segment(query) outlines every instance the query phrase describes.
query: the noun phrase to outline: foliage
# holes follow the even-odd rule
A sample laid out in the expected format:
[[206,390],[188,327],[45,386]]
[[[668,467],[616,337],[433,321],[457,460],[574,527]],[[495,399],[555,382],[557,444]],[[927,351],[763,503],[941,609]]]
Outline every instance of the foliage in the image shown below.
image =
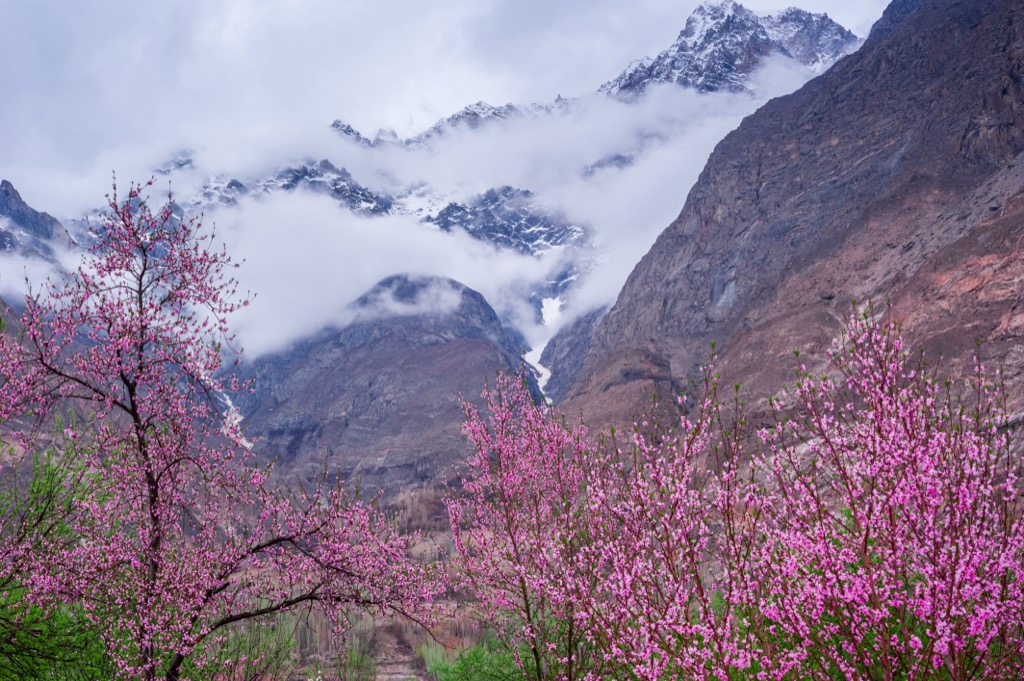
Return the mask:
[[355,627],[355,635],[349,637],[343,650],[338,652],[338,668],[332,678],[336,678],[340,681],[374,681],[377,675],[376,662],[372,653],[376,624],[372,618],[362,617]]
[[761,433],[768,448],[758,463],[772,484],[764,506],[773,523],[759,563],[769,598],[763,605],[765,616],[795,641],[794,660],[800,660],[803,678],[989,678],[1020,679],[1024,656],[1024,526],[1021,522],[1020,461],[1012,452],[998,385],[990,384],[980,363],[963,396],[906,356],[897,328],[855,319],[833,350],[833,363],[840,377],[814,380],[802,369],[793,395],[796,417]]
[[434,681],[516,681],[522,678],[522,673],[514,655],[503,647],[492,637],[488,637],[476,645],[463,649],[452,660],[447,656],[435,658],[424,654],[428,672]]
[[182,666],[181,678],[233,681],[248,681],[281,679],[296,668],[295,651],[295,634],[300,618],[291,613],[275,613],[231,628],[225,636],[207,639],[202,655],[195,656],[202,664],[195,664],[192,659],[186,659]]
[[48,610],[37,607],[26,596],[31,575],[25,566],[34,548],[44,543],[68,543],[74,539],[63,522],[74,499],[82,496],[90,479],[72,459],[56,455],[54,449],[35,454],[21,466],[9,465],[0,471],[0,524],[7,568],[0,583],[0,678],[45,679],[73,681],[110,678],[110,673],[101,639],[83,618],[81,608],[71,604]]
[[898,327],[855,316],[832,350],[832,375],[815,379],[801,367],[796,387],[775,401],[776,423],[754,435],[744,428],[740,401],[723,407],[712,368],[687,418],[669,432],[641,421],[625,446],[614,439],[594,444],[530,398],[520,383],[505,379],[485,394],[488,416],[469,408],[466,430],[476,449],[463,492],[448,501],[466,586],[495,621],[511,654],[524,645],[537,662],[518,657],[522,673],[533,679],[622,678],[645,679],[1016,679],[1024,670],[1024,546],[1018,457],[1013,454],[999,387],[990,383],[980,363],[964,394],[941,382],[904,351]]
[[[304,608],[322,608],[342,637],[349,606],[416,616],[440,586],[427,568],[406,560],[411,538],[400,536],[378,511],[349,497],[336,483],[290,490],[279,487],[242,434],[228,394],[242,387],[221,365],[233,346],[227,317],[242,305],[228,272],[236,266],[197,219],[179,220],[170,196],[161,211],[150,211],[142,187],[133,185],[122,202],[115,193],[79,271],[28,295],[18,334],[8,334],[0,345],[0,418],[44,418],[77,407],[87,421],[64,428],[64,439],[75,444],[81,467],[99,482],[75,500],[62,519],[76,540],[72,543],[10,541],[5,547],[8,570],[32,577],[26,585],[28,603],[48,611],[74,602],[88,624],[100,633],[119,678],[180,678],[185,666],[207,676],[222,662],[213,653],[240,628],[269,615]],[[18,434],[24,452],[39,449],[32,431]]]
[[535,404],[523,381],[500,376],[498,388],[483,395],[492,418],[484,419],[472,404],[465,404],[468,418],[464,429],[477,450],[468,463],[469,473],[464,482],[464,496],[447,499],[457,551],[457,564],[465,585],[478,600],[481,618],[492,623],[528,679],[580,678],[593,668],[590,643],[577,626],[577,602],[564,596],[561,579],[570,571],[578,550],[579,502],[586,485],[580,463],[588,454],[584,429],[572,429]]

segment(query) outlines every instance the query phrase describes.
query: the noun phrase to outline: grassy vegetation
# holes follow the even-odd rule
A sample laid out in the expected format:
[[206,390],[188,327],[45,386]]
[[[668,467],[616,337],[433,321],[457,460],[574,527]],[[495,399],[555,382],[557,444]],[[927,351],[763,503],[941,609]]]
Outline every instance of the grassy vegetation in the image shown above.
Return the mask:
[[454,653],[435,643],[424,644],[418,651],[425,661],[429,675],[433,681],[515,681],[524,677],[516,661],[515,654],[504,647],[492,636],[488,636],[476,644]]

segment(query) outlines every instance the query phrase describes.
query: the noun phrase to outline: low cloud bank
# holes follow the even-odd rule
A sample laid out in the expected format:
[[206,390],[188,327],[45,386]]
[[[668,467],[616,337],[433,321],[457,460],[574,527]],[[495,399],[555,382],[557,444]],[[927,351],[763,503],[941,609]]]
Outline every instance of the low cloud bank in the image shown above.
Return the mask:
[[[115,167],[120,185],[147,178],[174,155],[187,151],[193,165],[157,178],[153,201],[170,189],[181,200],[196,195],[212,175],[253,185],[285,166],[325,158],[349,171],[357,182],[383,194],[425,183],[437,208],[504,185],[532,191],[538,201],[591,230],[592,250],[581,255],[594,269],[578,281],[553,325],[540,325],[530,294],[562,272],[570,253],[556,248],[537,258],[497,250],[462,233],[444,233],[412,216],[356,217],[323,195],[302,191],[242,199],[238,206],[216,208],[206,215],[243,265],[240,280],[257,298],[235,321],[250,356],[278,350],[327,324],[343,324],[346,306],[388,275],[410,272],[452,278],[478,291],[537,348],[559,327],[594,308],[612,304],[629,272],[678,213],[715,143],[769,97],[793,90],[813,74],[781,59],[759,72],[755,95],[702,95],[670,86],[653,89],[632,105],[592,94],[578,100],[571,115],[525,117],[471,131],[453,131],[424,148],[361,147],[331,131],[329,121],[339,116],[371,138],[378,127],[394,127],[407,136],[478,98],[496,105],[591,92],[633,58],[653,54],[669,44],[696,3],[674,4],[651,0],[627,12],[604,0],[567,11],[539,3],[527,12],[502,1],[492,6],[461,0],[439,9],[405,3],[397,14],[393,2],[314,3],[285,14],[273,4],[246,11],[233,2],[189,3],[150,15],[121,0],[106,0],[97,9],[59,12],[40,43],[13,37],[0,48],[0,55],[21,55],[32,68],[0,72],[18,95],[0,113],[1,170],[31,205],[67,220],[101,204]],[[25,263],[0,258],[0,286],[8,295],[22,285]],[[31,5],[20,6],[11,20],[29,27],[46,22]],[[622,35],[621,53],[604,54],[593,36]],[[387,24],[388,41],[379,41],[381,13],[400,18]],[[758,12],[780,9],[770,0],[746,3]],[[665,35],[644,37],[653,16]],[[581,65],[554,73],[539,63]],[[31,278],[46,277],[46,267],[31,265]],[[514,55],[516,45],[541,45]],[[863,29],[836,10],[836,18]],[[862,12],[873,20],[882,9]],[[544,74],[532,82],[523,73]]]
[[[218,208],[207,213],[237,259],[246,261],[239,274],[243,286],[256,294],[252,305],[239,314],[235,325],[249,357],[277,350],[327,325],[341,325],[351,318],[346,307],[385,277],[404,272],[451,278],[482,293],[503,318],[517,328],[536,349],[560,327],[595,308],[612,304],[630,271],[677,214],[715,144],[770,96],[793,90],[812,75],[782,59],[771,63],[758,75],[755,95],[700,94],[672,86],[654,88],[640,101],[628,104],[601,95],[578,100],[569,115],[525,117],[489,124],[477,130],[453,130],[418,149],[395,146],[361,147],[324,127],[275,147],[279,157],[265,149],[249,152],[224,146],[194,152],[194,165],[171,175],[180,197],[197,191],[215,167],[222,178],[236,177],[251,185],[284,164],[326,158],[375,192],[390,193],[425,183],[439,208],[447,201],[466,201],[490,188],[507,185],[533,191],[538,201],[589,229],[593,251],[574,253],[556,247],[539,258],[503,251],[458,231],[447,233],[408,214],[361,218],[344,209],[327,195],[301,190],[245,197],[235,206]],[[593,269],[576,283],[553,324],[542,325],[530,297],[543,283],[555,279],[570,257],[581,258]]]
[[450,277],[482,293],[503,316],[528,327],[533,312],[526,301],[524,286],[547,276],[557,263],[556,253],[538,259],[500,250],[463,234],[446,234],[411,217],[360,218],[340,208],[327,196],[302,191],[244,200],[237,209],[223,209],[209,216],[216,221],[219,235],[242,266],[237,273],[242,288],[255,294],[251,304],[237,314],[233,324],[249,358],[286,348],[289,344],[328,325],[343,325],[353,318],[348,306],[381,280],[393,274],[411,272],[431,276]]

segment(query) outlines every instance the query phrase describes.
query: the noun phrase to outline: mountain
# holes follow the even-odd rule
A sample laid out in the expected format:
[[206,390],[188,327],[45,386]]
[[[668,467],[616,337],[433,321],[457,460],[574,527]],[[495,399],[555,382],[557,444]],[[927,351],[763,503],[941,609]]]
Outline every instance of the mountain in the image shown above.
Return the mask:
[[675,84],[705,92],[729,91],[740,92],[750,90],[750,75],[770,57],[783,55],[820,73],[857,46],[858,38],[824,14],[812,14],[794,7],[773,15],[759,16],[733,0],[704,2],[690,16],[674,44],[654,58],[647,58],[633,62],[616,78],[599,87],[601,92],[622,97],[641,95],[651,84]]
[[[387,195],[375,193],[357,182],[345,168],[338,168],[327,159],[281,168],[272,177],[252,182],[248,185],[239,179],[214,177],[206,182],[198,196],[192,198],[189,203],[191,208],[198,211],[219,205],[235,205],[240,198],[253,193],[265,195],[280,191],[293,191],[300,188],[329,195],[338,202],[340,206],[356,214],[364,216],[384,215],[392,211],[394,199]],[[182,162],[182,167],[191,167],[191,161]]]
[[[256,392],[239,401],[247,435],[261,440],[260,449],[280,461],[282,473],[304,478],[329,467],[373,490],[382,485],[391,490],[442,479],[467,451],[461,434],[462,410],[457,395],[472,399],[496,371],[520,368],[526,344],[479,294],[452,280],[415,277],[396,268],[395,276],[385,279],[351,306],[346,323],[319,331],[281,352],[256,358],[246,367],[256,381]],[[188,211],[235,206],[282,192],[314,192],[332,197],[341,209],[364,217],[366,226],[382,216],[407,215],[423,223],[423,228],[465,233],[509,251],[544,259],[544,281],[514,283],[514,289],[529,297],[541,322],[571,298],[578,283],[600,258],[590,226],[576,222],[545,200],[554,194],[546,187],[500,185],[484,191],[459,179],[446,186],[445,173],[430,175],[432,155],[443,153],[451,139],[481,133],[498,137],[504,129],[524,134],[532,129],[517,123],[561,115],[571,122],[588,105],[603,110],[612,107],[627,127],[631,110],[644,117],[639,98],[615,104],[597,93],[588,100],[557,99],[551,104],[489,106],[483,102],[471,105],[408,140],[383,130],[370,139],[340,119],[332,122],[332,130],[348,142],[333,146],[330,160],[321,154],[262,175],[225,175],[199,168],[187,153],[177,155],[159,170],[173,180],[178,173],[204,188],[194,197],[179,197]],[[614,183],[620,171],[645,163],[645,154],[665,142],[665,130],[644,124],[622,136],[624,145],[602,145],[599,151],[563,172],[571,183]],[[584,353],[605,323],[602,309],[580,319],[554,338],[541,359],[555,370],[547,387],[556,400],[569,393],[573,379],[584,371]],[[410,173],[389,173],[390,165],[413,157],[425,175],[414,180],[387,180]],[[728,43],[738,34],[720,29],[716,35]],[[740,97],[744,112],[756,98]],[[818,45],[821,35],[811,35],[808,44]],[[805,22],[800,30],[815,28],[815,20]],[[790,57],[798,51],[793,39]]]
[[404,144],[415,147],[428,145],[438,138],[457,131],[470,131],[479,129],[497,122],[556,115],[569,115],[579,103],[578,100],[569,99],[558,96],[552,103],[533,103],[525,105],[517,105],[510,103],[496,107],[482,101],[470,105],[450,116],[437,122],[430,128],[414,136],[404,140]]
[[582,245],[586,239],[586,228],[568,221],[561,215],[538,202],[531,191],[506,186],[490,190],[463,203],[450,203],[435,216],[430,216],[424,219],[446,231],[460,229],[473,236],[501,247],[528,255],[538,255],[558,247],[570,245]]
[[908,341],[939,357],[946,372],[968,371],[977,339],[990,366],[1004,365],[1012,408],[1024,403],[1024,243],[1020,238],[1024,209],[1024,6],[1015,0],[896,0],[861,49],[791,95],[771,100],[717,145],[681,211],[631,273],[614,306],[601,321],[565,404],[602,422],[621,420],[647,403],[652,390],[668,393],[686,388],[715,341],[726,386],[738,380],[753,398],[764,398],[792,378],[794,348],[813,372],[824,368],[826,349],[852,311],[850,301],[871,299],[903,321]]
[[23,255],[49,258],[53,257],[53,248],[56,243],[66,243],[66,236],[60,221],[47,213],[39,212],[27,205],[13,185],[7,180],[1,180],[0,185],[0,252],[16,252]]
[[543,386],[545,396],[555,404],[560,404],[572,387],[572,382],[580,373],[595,330],[600,320],[607,311],[606,307],[602,307],[577,317],[574,321],[560,329],[546,344],[541,354],[539,364],[550,372],[548,379]]
[[260,357],[249,366],[256,392],[239,401],[247,435],[259,439],[262,452],[278,459],[281,469],[293,475],[310,476],[321,472],[325,465],[372,492],[383,486],[391,492],[425,482],[440,483],[469,451],[460,430],[463,417],[460,395],[473,402],[498,371],[517,371],[521,365],[524,341],[501,325],[497,315],[480,294],[450,279],[399,275],[384,279],[349,307],[350,322],[342,328],[326,329],[280,353]]

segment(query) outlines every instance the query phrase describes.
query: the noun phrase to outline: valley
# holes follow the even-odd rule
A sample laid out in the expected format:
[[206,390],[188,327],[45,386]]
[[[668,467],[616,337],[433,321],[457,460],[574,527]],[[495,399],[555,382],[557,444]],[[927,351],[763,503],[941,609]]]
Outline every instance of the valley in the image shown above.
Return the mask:
[[[462,608],[440,615],[450,639],[497,668],[513,659],[529,678],[613,678],[624,669],[644,680],[727,669],[749,679],[756,664],[783,678],[814,654],[826,660],[816,671],[872,679],[889,660],[888,638],[870,632],[851,644],[831,607],[856,589],[815,583],[818,560],[855,580],[882,563],[892,571],[865,583],[880,621],[894,612],[893,659],[946,659],[937,625],[899,595],[948,561],[941,532],[928,536],[932,553],[908,568],[924,529],[893,540],[892,564],[871,524],[876,503],[894,518],[926,518],[928,531],[957,516],[961,498],[981,499],[954,529],[965,546],[976,538],[1011,537],[979,548],[964,573],[990,582],[989,566],[1006,563],[1000,606],[1014,611],[1019,586],[1019,431],[1024,412],[1024,8],[1009,0],[893,0],[862,39],[824,15],[794,8],[760,13],[730,0],[697,5],[668,49],[636,61],[583,95],[526,104],[476,102],[413,134],[358,131],[342,113],[310,135],[321,147],[281,152],[245,168],[187,148],[153,166],[155,186],[174,189],[162,225],[182,225],[200,214],[240,265],[230,282],[248,294],[229,320],[239,336],[203,348],[242,353],[236,372],[250,386],[228,400],[219,374],[185,373],[236,419],[207,440],[230,439],[242,460],[274,465],[273,481],[297,488],[337,478],[351,498],[324,491],[237,516],[288,525],[285,508],[330,509],[342,499],[399,527],[401,539],[376,534],[394,561],[367,579],[395,579],[395,592]],[[9,177],[0,183],[0,282],[11,329],[23,307],[12,272],[34,280],[76,270],[78,252],[103,239],[100,210],[53,218],[44,202],[29,207]],[[354,645],[376,650],[375,678],[459,678],[430,670],[430,644],[402,628],[403,603],[356,590],[343,596],[390,622],[385,628],[362,623]],[[948,659],[1009,679],[1022,668],[1016,622],[998,630],[1004,647],[971,638],[983,625],[956,622],[977,652]],[[798,531],[822,520],[845,553],[837,558]],[[445,566],[418,591],[400,570],[433,570]],[[770,546],[763,555],[730,550],[719,533],[735,531],[735,546]],[[728,580],[754,565],[772,586]],[[188,516],[177,524],[196,537],[218,535]],[[819,632],[800,619],[823,602]],[[488,627],[461,631],[469,611]],[[474,662],[435,651],[442,666]],[[733,606],[742,626],[716,613]],[[805,469],[821,476],[803,487]],[[193,507],[216,515],[202,498]]]

